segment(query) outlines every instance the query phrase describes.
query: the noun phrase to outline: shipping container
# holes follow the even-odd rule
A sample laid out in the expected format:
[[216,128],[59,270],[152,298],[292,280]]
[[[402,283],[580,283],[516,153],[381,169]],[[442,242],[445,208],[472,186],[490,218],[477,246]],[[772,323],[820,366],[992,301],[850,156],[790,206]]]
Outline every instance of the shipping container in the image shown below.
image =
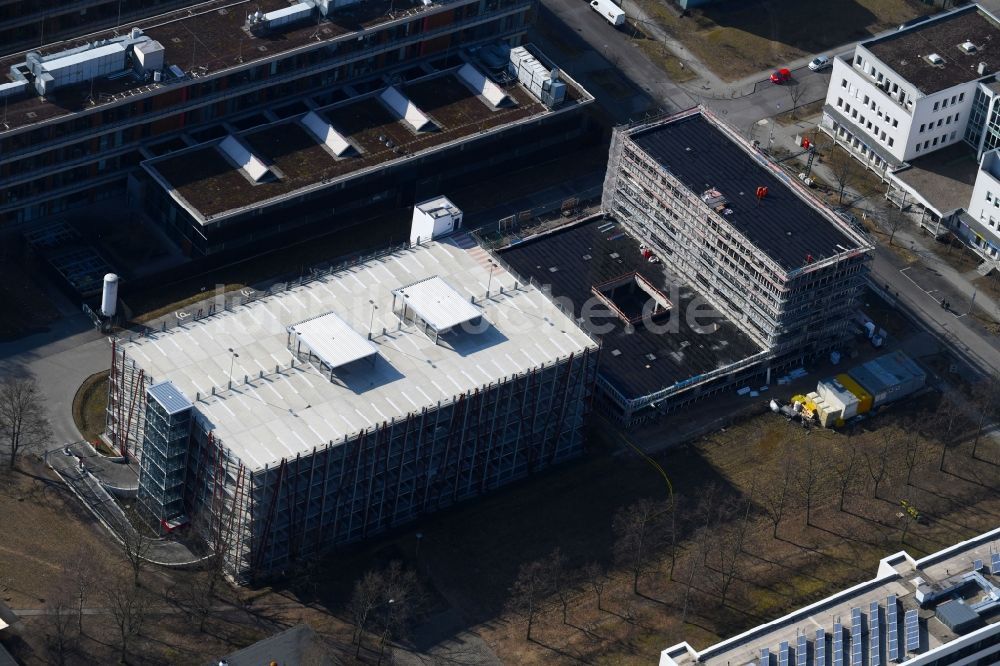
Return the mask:
[[866,414],[873,408],[873,396],[847,374],[840,374],[834,378],[850,392],[858,398],[857,414]]
[[847,372],[853,379],[873,396],[872,407],[878,407],[906,396],[921,388],[924,384],[926,376],[918,365],[901,352],[894,352],[868,362]]
[[849,419],[857,415],[859,406],[859,398],[834,377],[819,382],[817,386],[817,391],[824,399],[833,411],[840,410],[842,417],[840,418]]

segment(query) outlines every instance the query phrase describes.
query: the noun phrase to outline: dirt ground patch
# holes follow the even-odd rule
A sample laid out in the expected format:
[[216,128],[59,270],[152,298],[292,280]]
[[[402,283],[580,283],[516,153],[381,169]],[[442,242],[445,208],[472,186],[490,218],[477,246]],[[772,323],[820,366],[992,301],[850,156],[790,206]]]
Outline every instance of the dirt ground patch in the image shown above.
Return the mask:
[[636,23],[630,22],[625,29],[634,43],[640,48],[650,60],[666,73],[670,79],[676,83],[683,83],[696,77],[696,73],[665,44],[659,40],[646,35]]
[[103,371],[87,378],[75,394],[72,407],[73,418],[77,428],[82,434],[85,439],[94,442],[105,429],[105,411],[107,403],[108,381],[109,371]]
[[722,79],[732,81],[760,71],[780,66],[794,59],[827,50],[851,41],[865,38],[928,12],[931,8],[916,0],[828,0],[824,2],[776,2],[772,0],[753,0],[713,4],[690,11],[688,16],[680,17],[674,7],[667,4],[667,0],[653,0],[643,4],[644,8],[667,32],[682,42]]

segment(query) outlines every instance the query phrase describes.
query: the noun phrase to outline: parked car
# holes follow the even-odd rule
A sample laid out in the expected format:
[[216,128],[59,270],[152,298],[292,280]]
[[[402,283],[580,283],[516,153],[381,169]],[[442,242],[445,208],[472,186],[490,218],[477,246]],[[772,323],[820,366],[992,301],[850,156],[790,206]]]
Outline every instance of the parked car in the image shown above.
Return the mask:
[[790,81],[792,77],[790,70],[786,68],[782,68],[773,72],[770,77],[771,83],[780,84]]
[[808,64],[808,68],[813,71],[821,71],[831,66],[831,61],[829,57],[824,55],[820,55],[815,58]]

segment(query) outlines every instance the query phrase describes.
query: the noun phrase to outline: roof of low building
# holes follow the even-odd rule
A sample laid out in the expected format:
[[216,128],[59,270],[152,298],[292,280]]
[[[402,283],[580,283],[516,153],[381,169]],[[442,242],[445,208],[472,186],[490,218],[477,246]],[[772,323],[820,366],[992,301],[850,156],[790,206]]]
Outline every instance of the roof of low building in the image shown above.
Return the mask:
[[229,666],[267,666],[275,662],[278,666],[332,666],[340,662],[334,659],[330,650],[324,646],[322,640],[311,627],[305,624],[299,624],[210,663],[205,666],[218,666],[222,664]]
[[[900,76],[927,95],[942,91],[953,86],[976,80],[1000,71],[1000,27],[994,17],[974,4],[923,22],[861,44]],[[943,60],[943,64],[932,64],[926,57],[936,53]],[[959,46],[970,41],[976,49],[968,53]],[[979,63],[985,63],[984,74],[978,74]]]
[[[708,307],[706,302],[691,285],[676,283],[666,272],[663,263],[651,263],[642,255],[640,244],[616,223],[595,219],[514,246],[501,252],[500,256],[515,271],[539,284],[549,285],[554,296],[572,304],[574,314],[600,334],[602,341],[600,373],[629,399],[642,397],[744,359],[762,351],[760,347],[721,314],[701,323],[696,315],[699,305]],[[668,297],[673,306],[667,318],[659,322],[665,328],[652,330],[641,324],[630,329],[593,295],[593,287],[636,271]]]

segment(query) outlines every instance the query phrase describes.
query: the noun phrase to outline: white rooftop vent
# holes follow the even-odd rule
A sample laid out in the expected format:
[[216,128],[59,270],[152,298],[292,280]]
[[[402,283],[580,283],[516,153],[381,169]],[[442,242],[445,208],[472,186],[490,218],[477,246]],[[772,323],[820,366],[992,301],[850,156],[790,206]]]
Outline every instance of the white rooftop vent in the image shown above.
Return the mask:
[[932,64],[936,66],[944,65],[944,59],[940,55],[936,53],[932,53],[927,56],[927,60]]
[[431,240],[450,233],[461,227],[463,215],[461,210],[445,196],[440,196],[416,205],[413,210],[411,223],[410,244],[417,244]]
[[511,98],[496,84],[490,80],[475,67],[467,62],[458,70],[457,75],[460,80],[476,93],[482,96],[491,104],[495,107],[511,103]]
[[418,132],[432,128],[432,123],[429,119],[416,105],[393,86],[390,86],[380,94],[380,98],[385,104],[399,119],[403,120]]
[[255,183],[259,183],[269,176],[274,176],[271,170],[260,158],[255,155],[235,137],[231,135],[218,144],[219,150],[250,177]]
[[970,41],[966,41],[959,45],[959,48],[964,52],[968,54],[975,53],[977,49],[976,45]]
[[310,111],[301,120],[302,124],[312,136],[325,145],[338,157],[343,157],[352,146],[341,134],[314,112]]

